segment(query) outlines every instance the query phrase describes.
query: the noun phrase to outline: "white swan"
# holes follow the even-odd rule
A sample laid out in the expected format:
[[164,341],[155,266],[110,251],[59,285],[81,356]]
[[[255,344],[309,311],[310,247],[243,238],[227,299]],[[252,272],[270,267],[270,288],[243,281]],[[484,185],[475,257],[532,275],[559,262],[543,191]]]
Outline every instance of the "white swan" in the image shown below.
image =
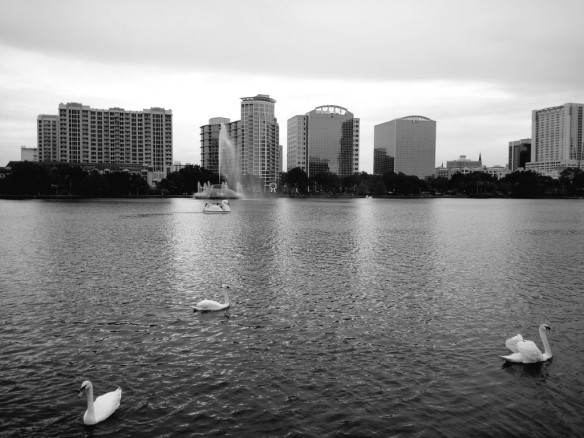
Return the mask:
[[121,388],[118,388],[114,391],[102,395],[93,400],[93,386],[91,382],[86,380],[82,383],[79,397],[85,391],[87,395],[87,409],[83,417],[84,424],[89,425],[94,425],[106,419],[118,409],[120,403],[122,392]]
[[194,312],[200,311],[204,312],[211,311],[218,311],[230,308],[230,304],[227,290],[231,288],[228,285],[224,284],[222,286],[224,295],[225,303],[220,303],[213,300],[208,300],[206,299],[199,302],[194,306]]
[[547,324],[540,324],[539,331],[544,347],[544,352],[543,354],[533,341],[526,340],[519,334],[511,338],[506,340],[505,344],[507,348],[513,352],[513,354],[506,356],[501,356],[508,361],[520,363],[534,363],[546,361],[552,357],[551,349],[547,338],[546,331],[551,329]]

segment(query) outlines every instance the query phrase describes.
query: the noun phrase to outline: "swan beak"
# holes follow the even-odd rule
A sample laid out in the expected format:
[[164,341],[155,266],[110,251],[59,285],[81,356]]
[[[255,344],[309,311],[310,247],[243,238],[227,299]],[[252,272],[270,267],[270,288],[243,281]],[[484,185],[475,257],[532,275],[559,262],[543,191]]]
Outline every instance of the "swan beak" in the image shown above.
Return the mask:
[[81,397],[84,392],[84,388],[83,388],[79,391],[78,396],[79,397]]

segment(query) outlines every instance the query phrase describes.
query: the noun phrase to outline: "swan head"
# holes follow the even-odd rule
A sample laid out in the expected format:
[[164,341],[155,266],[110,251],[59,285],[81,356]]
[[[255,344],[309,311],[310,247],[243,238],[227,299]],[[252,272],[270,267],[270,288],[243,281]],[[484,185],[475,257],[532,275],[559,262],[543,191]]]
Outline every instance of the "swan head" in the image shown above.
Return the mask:
[[87,390],[92,387],[92,385],[90,381],[87,380],[82,383],[81,388],[79,392],[79,397],[83,394],[85,390]]
[[231,287],[227,284],[222,284],[222,285],[221,287],[225,289],[230,289]]
[[546,324],[541,324],[540,327],[540,331],[547,331],[547,330],[551,331],[551,328]]

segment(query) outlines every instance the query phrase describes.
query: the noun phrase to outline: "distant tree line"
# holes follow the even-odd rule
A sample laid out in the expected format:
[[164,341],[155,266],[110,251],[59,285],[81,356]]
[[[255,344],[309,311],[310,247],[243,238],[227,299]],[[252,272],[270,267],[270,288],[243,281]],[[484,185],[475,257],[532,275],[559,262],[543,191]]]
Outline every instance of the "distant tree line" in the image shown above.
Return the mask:
[[342,178],[332,173],[325,173],[309,177],[301,168],[296,168],[282,174],[280,190],[290,194],[298,194],[305,195],[322,193],[332,195],[346,194],[384,196],[438,196],[442,195],[476,197],[520,197],[524,198],[570,196],[584,196],[584,170],[568,168],[562,172],[558,180],[532,171],[515,171],[500,179],[483,172],[474,172],[466,175],[456,174],[450,179],[440,177],[423,180],[418,177],[391,172],[380,175],[371,175],[363,172]]
[[86,171],[78,166],[66,163],[24,162],[10,162],[11,171],[6,177],[0,180],[0,195],[23,197],[48,196],[110,197],[144,196],[159,195],[190,194],[196,191],[197,181],[203,183],[217,178],[215,174],[197,166],[187,166],[179,172],[172,173],[155,187],[151,188],[142,176],[126,171],[100,172],[96,170]]
[[10,163],[12,170],[7,176],[0,181],[0,194],[14,196],[45,196],[50,195],[90,197],[115,197],[131,195],[142,195],[150,193],[150,188],[140,175],[136,175],[128,172],[120,172],[100,173],[96,170],[88,172],[77,166],[66,163],[42,163],[25,161]]
[[[413,176],[390,172],[380,175],[371,175],[363,172],[342,178],[333,173],[322,173],[310,177],[300,167],[282,173],[278,185],[278,193],[286,195],[366,196],[438,196],[519,197],[526,198],[572,196],[584,196],[584,171],[577,169],[565,169],[558,180],[529,171],[513,172],[499,180],[486,173],[454,174],[451,179],[440,177],[423,180]],[[217,174],[197,165],[188,165],[176,172],[170,173],[152,189],[140,175],[125,171],[103,173],[96,170],[86,171],[78,166],[65,163],[42,163],[24,161],[11,163],[12,171],[4,178],[0,179],[0,195],[31,197],[53,195],[89,197],[116,197],[158,195],[170,196],[177,195],[190,195],[198,190],[196,186],[221,181]],[[259,182],[251,178],[243,182],[250,186]]]

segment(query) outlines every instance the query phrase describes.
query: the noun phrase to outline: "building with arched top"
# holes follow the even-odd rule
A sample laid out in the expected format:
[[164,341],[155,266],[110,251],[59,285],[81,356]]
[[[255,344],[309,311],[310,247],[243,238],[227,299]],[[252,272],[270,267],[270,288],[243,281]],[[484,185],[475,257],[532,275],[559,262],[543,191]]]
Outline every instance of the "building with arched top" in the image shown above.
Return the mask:
[[341,177],[349,176],[359,171],[359,132],[360,120],[345,108],[337,105],[322,105],[303,115],[294,116],[288,120],[287,129],[287,171],[297,167],[301,168],[310,176],[328,172],[334,173]]
[[436,139],[436,122],[424,116],[412,115],[380,124],[374,126],[374,174],[382,174],[388,171],[417,176],[421,178],[429,177],[435,175]]

